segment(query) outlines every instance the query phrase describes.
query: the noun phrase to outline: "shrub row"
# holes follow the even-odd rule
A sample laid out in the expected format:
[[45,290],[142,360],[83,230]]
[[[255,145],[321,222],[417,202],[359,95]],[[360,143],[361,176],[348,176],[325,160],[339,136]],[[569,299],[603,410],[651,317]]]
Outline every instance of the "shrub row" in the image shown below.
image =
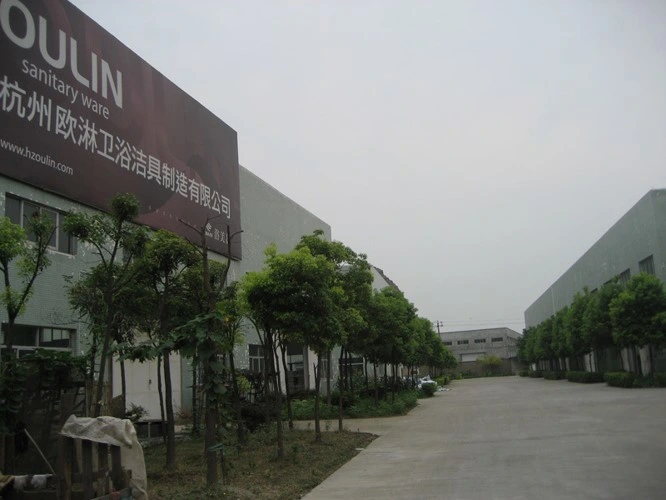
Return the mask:
[[571,382],[584,383],[599,383],[604,382],[604,374],[600,373],[581,371],[566,371],[566,379]]
[[534,378],[539,378],[543,377],[543,372],[540,370],[530,370],[528,373],[529,377]]
[[566,372],[562,371],[543,371],[543,377],[544,379],[553,380],[558,380],[565,379],[566,377]]
[[529,373],[529,371],[527,370],[522,370],[518,373],[520,377],[528,377]]
[[629,372],[607,372],[604,377],[605,381],[609,386],[627,388],[639,388],[662,387],[666,387],[666,373],[656,373],[651,376],[645,377],[637,377],[635,373]]
[[357,418],[380,417],[406,414],[406,413],[417,405],[417,391],[403,391],[396,394],[393,402],[390,397],[386,400],[380,400],[376,407],[373,399],[363,399],[351,405],[347,411],[348,416],[352,418]]

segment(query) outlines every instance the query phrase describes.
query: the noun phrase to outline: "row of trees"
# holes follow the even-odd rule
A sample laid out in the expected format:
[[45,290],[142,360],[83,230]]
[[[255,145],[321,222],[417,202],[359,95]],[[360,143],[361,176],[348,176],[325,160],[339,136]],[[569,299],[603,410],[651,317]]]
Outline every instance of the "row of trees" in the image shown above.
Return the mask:
[[[394,391],[399,364],[414,367],[425,365],[442,369],[455,365],[455,359],[437,336],[430,321],[417,315],[417,310],[397,288],[387,287],[380,291],[372,291],[373,277],[365,255],[356,253],[341,242],[326,242],[320,230],[310,235],[303,236],[294,250],[280,255],[273,246],[266,250],[266,267],[261,271],[249,273],[239,283],[244,313],[263,331],[264,344],[277,360],[280,351],[285,372],[284,354],[286,345],[292,343],[307,345],[317,356],[314,366],[315,382],[315,431],[317,440],[322,439],[319,424],[319,406],[323,361],[329,359],[333,349],[340,345],[340,366],[345,352],[361,355],[373,365],[376,394],[377,386],[377,366],[391,366]],[[344,371],[340,370],[339,388],[343,388]],[[275,373],[275,363],[269,359],[269,372]],[[340,390],[340,407],[342,403],[342,390]],[[338,425],[342,428],[342,417]],[[286,390],[289,399],[289,386]]]
[[[126,393],[124,362],[157,359],[159,371],[164,373],[164,389],[158,372],[160,400],[167,423],[167,467],[175,465],[174,405],[172,399],[170,353],[177,352],[192,359],[194,384],[203,388],[201,395],[193,390],[193,411],[199,407],[196,397],[204,398],[205,443],[209,485],[217,481],[217,455],[221,415],[235,414],[239,444],[244,442],[244,428],[241,416],[241,400],[233,349],[241,342],[243,322],[254,325],[264,347],[266,372],[264,400],[275,404],[266,414],[276,420],[278,433],[278,455],[282,455],[280,408],[282,404],[280,365],[286,375],[285,347],[292,342],[307,345],[315,354],[315,393],[320,391],[323,360],[329,360],[336,345],[341,347],[340,361],[348,353],[364,356],[374,366],[375,380],[378,366],[393,365],[393,384],[398,365],[447,368],[456,361],[440,341],[428,319],[418,317],[416,308],[395,287],[373,292],[372,275],[366,257],[337,242],[327,242],[320,231],[304,237],[290,253],[280,254],[273,245],[266,250],[266,265],[261,271],[246,274],[239,283],[227,284],[230,261],[222,263],[209,259],[205,228],[187,224],[200,240],[197,246],[167,231],[157,231],[152,235],[134,222],[140,205],[132,194],[113,198],[109,215],[77,213],[65,217],[64,230],[75,237],[97,257],[95,265],[67,288],[72,308],[89,323],[88,378],[95,381],[93,415],[102,413],[105,378],[112,355],[120,358],[123,401]],[[2,299],[10,315],[6,338],[10,353],[14,323],[31,295],[36,278],[49,265],[47,247],[53,227],[37,213],[29,222],[30,230],[39,237],[36,245],[27,242],[24,230],[3,218],[0,258],[6,286]],[[10,287],[10,262],[17,262],[22,285],[17,288]],[[321,440],[321,429],[316,418],[316,437]],[[194,414],[195,430],[200,416]],[[228,235],[229,246],[234,235]]]
[[[635,358],[636,366],[640,366],[637,349],[648,346],[651,357],[653,348],[660,348],[666,345],[666,293],[662,282],[654,275],[642,273],[632,277],[623,287],[616,278],[591,294],[586,290],[575,295],[572,303],[538,325],[526,329],[518,344],[518,357],[525,363],[546,363],[549,369],[565,369],[565,358],[569,358],[571,369],[582,370],[582,357],[592,351],[601,351],[608,348],[630,348]],[[649,370],[653,370],[653,363],[651,359]]]

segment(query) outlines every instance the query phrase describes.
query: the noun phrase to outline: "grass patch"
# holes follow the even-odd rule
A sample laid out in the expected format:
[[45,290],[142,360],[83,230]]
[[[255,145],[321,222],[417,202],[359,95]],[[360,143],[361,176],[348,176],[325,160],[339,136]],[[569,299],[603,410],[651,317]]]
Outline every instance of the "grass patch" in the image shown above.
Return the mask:
[[148,478],[148,493],[151,498],[185,499],[218,498],[251,499],[285,499],[300,498],[358,453],[357,448],[364,448],[374,439],[374,435],[347,431],[324,433],[322,443],[315,443],[313,430],[288,430],[285,425],[284,442],[285,458],[276,459],[276,443],[274,432],[260,431],[250,436],[248,444],[238,453],[233,443],[225,449],[225,480],[212,489],[207,489],[205,483],[206,470],[203,455],[203,440],[195,439],[178,443],[176,451],[176,470],[170,471],[165,470],[165,447],[161,445],[144,449]]

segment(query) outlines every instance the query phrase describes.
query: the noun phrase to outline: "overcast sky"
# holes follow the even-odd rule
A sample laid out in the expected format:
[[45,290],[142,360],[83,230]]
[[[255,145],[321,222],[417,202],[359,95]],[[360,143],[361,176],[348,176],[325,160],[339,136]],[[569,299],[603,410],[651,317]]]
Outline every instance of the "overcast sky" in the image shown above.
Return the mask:
[[660,0],[500,1],[194,1],[74,0],[77,6],[238,132],[240,163],[332,226],[333,237],[363,253],[397,283],[422,316],[444,322],[443,331],[504,326],[522,331],[524,310],[649,189],[666,187],[666,2]]

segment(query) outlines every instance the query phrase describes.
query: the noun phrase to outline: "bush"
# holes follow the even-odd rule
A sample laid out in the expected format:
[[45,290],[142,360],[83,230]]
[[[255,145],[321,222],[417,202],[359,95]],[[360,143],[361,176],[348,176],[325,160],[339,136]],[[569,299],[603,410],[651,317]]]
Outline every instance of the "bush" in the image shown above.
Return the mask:
[[348,413],[349,417],[356,418],[363,418],[402,415],[406,413],[411,409],[417,405],[418,391],[405,391],[395,394],[393,402],[390,395],[387,400],[380,400],[376,407],[373,399],[364,399],[353,405],[349,408]]
[[435,378],[435,380],[439,386],[444,386],[448,384],[450,382],[451,378],[448,374],[446,374],[439,377]]
[[566,378],[566,372],[557,370],[559,371],[543,371],[543,378],[549,380],[561,380]]
[[436,391],[437,389],[437,385],[435,384],[423,384],[419,390],[420,394],[424,397],[432,397]]
[[629,372],[610,372],[605,374],[605,378],[606,382],[609,386],[627,388],[643,388],[666,387],[666,373],[655,373],[651,376],[645,377],[637,377],[635,373]]
[[528,372],[528,376],[531,378],[539,378],[543,377],[543,372],[540,370],[531,370]]
[[[314,419],[314,414],[315,398],[310,399],[296,400],[291,400],[292,413],[294,420],[307,420]],[[336,418],[338,414],[338,410],[337,405],[328,406],[325,399],[320,398],[319,410],[320,414],[320,418],[325,419]],[[283,417],[286,418],[286,409],[283,413]]]
[[521,377],[528,377],[529,375],[529,370],[522,370],[517,374]]
[[656,387],[666,387],[666,372],[658,372],[653,374],[653,376],[656,383]]
[[608,372],[604,374],[604,378],[608,386],[628,388],[634,387],[633,386],[635,378],[635,374],[630,372]]
[[582,383],[597,383],[604,382],[604,374],[600,373],[581,371],[567,371],[566,376],[567,380],[571,382]]

